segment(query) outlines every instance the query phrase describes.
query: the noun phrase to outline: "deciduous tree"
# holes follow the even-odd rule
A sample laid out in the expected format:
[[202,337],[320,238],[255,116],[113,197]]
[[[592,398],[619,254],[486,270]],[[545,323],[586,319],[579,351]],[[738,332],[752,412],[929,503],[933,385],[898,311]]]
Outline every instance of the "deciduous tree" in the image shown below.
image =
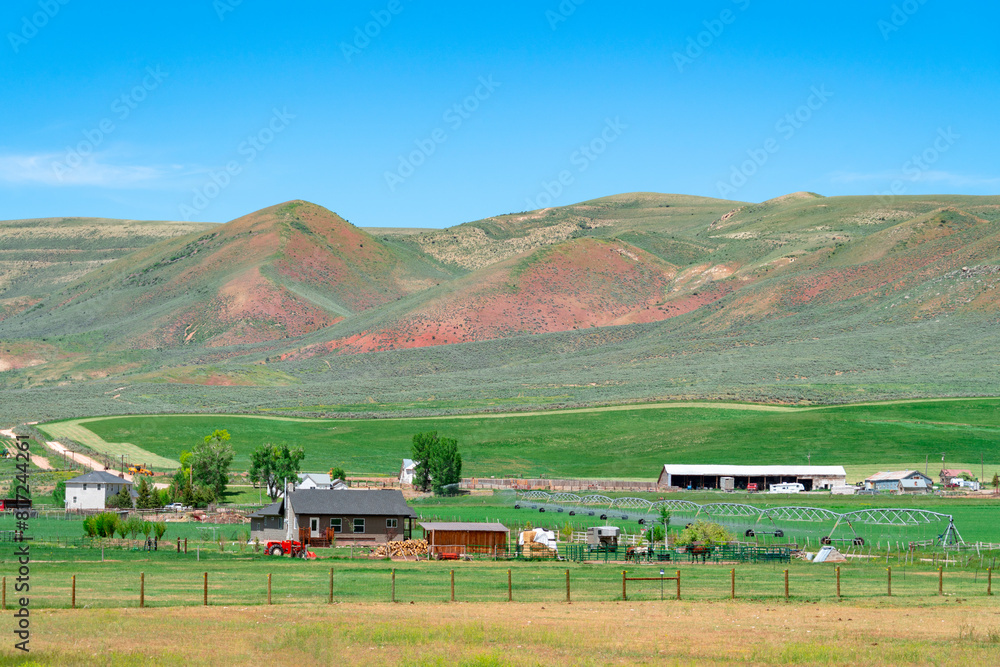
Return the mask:
[[282,485],[286,479],[295,480],[300,471],[300,466],[305,455],[302,447],[290,447],[286,445],[276,445],[269,443],[265,443],[256,448],[251,454],[251,465],[249,473],[249,479],[254,485],[262,484],[266,486],[269,496],[273,502],[277,500]]

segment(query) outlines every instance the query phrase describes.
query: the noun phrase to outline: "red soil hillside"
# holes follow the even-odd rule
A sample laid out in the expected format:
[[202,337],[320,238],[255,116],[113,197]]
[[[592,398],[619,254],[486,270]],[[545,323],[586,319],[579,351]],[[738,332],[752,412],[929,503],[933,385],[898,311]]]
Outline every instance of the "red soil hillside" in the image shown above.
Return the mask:
[[210,347],[258,343],[304,335],[334,324],[347,315],[395,301],[410,293],[435,285],[443,277],[430,263],[402,254],[320,206],[296,201],[261,210],[202,234],[162,243],[111,264],[71,287],[56,308],[84,308],[96,299],[108,306],[101,316],[131,319],[127,340],[140,347],[173,346],[197,344]]
[[448,344],[491,339],[520,334],[534,334],[666,319],[698,306],[683,301],[690,295],[667,302],[668,290],[677,274],[675,267],[642,250],[623,242],[588,239],[579,239],[537,251],[526,258],[509,260],[456,281],[451,291],[428,302],[404,316],[360,334],[329,341],[323,351],[353,353]]

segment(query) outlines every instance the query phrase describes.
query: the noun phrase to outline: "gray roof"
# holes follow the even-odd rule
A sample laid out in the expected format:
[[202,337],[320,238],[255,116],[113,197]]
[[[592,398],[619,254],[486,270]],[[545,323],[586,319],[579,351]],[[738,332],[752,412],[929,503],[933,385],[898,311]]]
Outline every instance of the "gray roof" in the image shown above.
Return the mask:
[[328,473],[299,473],[298,477],[301,482],[303,482],[308,479],[319,485],[329,485],[332,481]]
[[66,483],[106,483],[131,484],[133,483],[123,478],[105,471],[92,471],[92,472],[67,480]]
[[251,518],[260,518],[266,516],[283,516],[283,501],[279,501],[267,506],[250,515]]
[[[348,490],[307,489],[295,491],[289,494],[292,506],[297,515],[320,515],[416,517],[416,513],[407,505],[401,491],[392,489],[364,490]],[[251,516],[257,518],[265,516],[284,516],[284,501],[279,501],[260,510]]]
[[447,522],[422,522],[418,524],[426,531],[445,531],[468,532],[502,532],[509,533],[509,529],[501,523]]

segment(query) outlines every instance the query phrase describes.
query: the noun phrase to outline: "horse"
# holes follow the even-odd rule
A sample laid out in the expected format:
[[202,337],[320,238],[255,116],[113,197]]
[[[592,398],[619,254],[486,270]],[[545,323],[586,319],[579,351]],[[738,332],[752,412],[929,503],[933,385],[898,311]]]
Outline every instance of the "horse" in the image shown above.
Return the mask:
[[639,546],[637,547],[628,547],[626,550],[626,561],[634,561],[637,563],[644,559],[648,559],[649,553],[649,546]]

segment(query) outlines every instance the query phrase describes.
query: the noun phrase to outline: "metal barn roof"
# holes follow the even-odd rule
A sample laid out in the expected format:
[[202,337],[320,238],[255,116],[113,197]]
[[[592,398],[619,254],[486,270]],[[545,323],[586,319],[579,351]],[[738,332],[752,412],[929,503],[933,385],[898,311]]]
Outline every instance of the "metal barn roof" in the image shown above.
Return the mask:
[[916,475],[924,479],[930,479],[924,474],[914,470],[905,470],[901,471],[897,471],[879,472],[865,479],[866,482],[889,481],[897,481],[906,479]]
[[422,522],[418,524],[426,531],[444,531],[467,532],[510,532],[507,527],[498,523],[450,522]]
[[846,469],[842,466],[779,465],[700,465],[666,464],[662,467],[664,473],[672,475],[695,476],[728,476],[751,477],[780,476],[846,476]]

